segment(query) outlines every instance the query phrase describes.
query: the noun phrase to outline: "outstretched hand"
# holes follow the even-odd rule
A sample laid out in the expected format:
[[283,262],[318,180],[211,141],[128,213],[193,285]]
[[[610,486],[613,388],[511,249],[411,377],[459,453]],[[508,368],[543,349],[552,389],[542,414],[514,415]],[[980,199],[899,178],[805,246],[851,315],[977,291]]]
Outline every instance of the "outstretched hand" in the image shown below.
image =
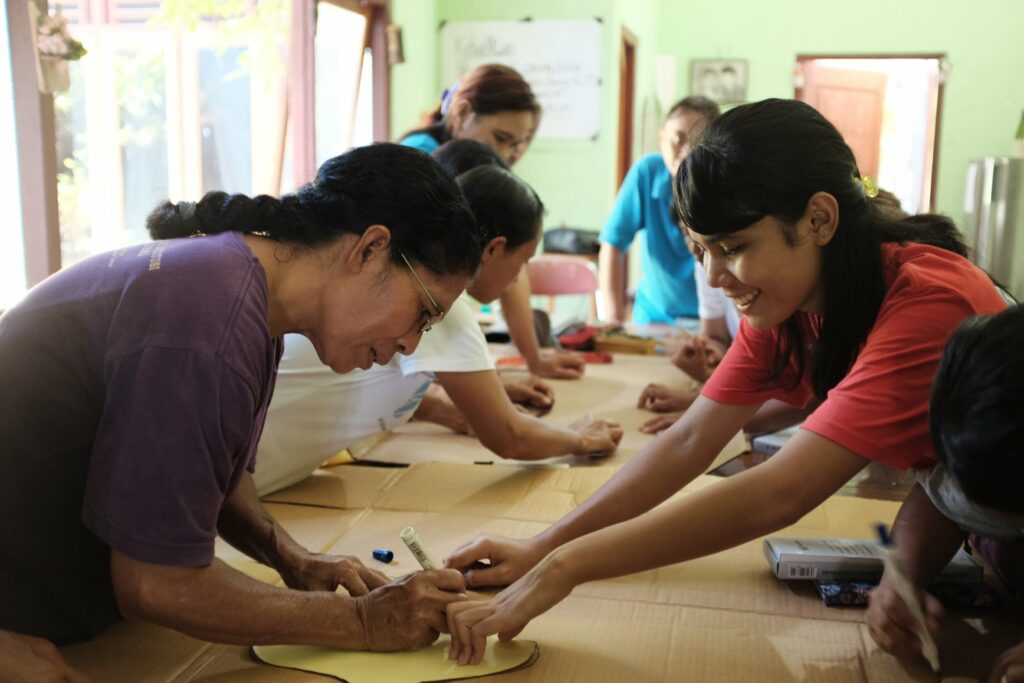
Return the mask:
[[554,402],[554,391],[550,385],[536,377],[532,376],[528,378],[514,381],[503,380],[503,385],[510,400],[515,404],[541,408],[550,408]]
[[460,665],[478,664],[485,655],[487,636],[497,633],[502,641],[510,640],[520,633],[530,620],[545,612],[569,595],[573,587],[566,577],[554,567],[546,569],[543,562],[491,600],[483,602],[470,601],[449,605],[447,609],[448,627],[451,637],[450,659],[458,661]]
[[573,454],[577,455],[606,456],[612,454],[617,448],[622,438],[624,433],[619,423],[610,421],[593,419],[588,415],[569,427],[582,434],[583,439],[579,449]]
[[682,341],[671,356],[671,360],[678,368],[698,382],[703,382],[707,381],[724,356],[724,351],[721,346],[702,334],[688,336]]
[[541,353],[540,358],[536,366],[531,368],[531,372],[541,377],[552,379],[578,379],[582,377],[585,371],[586,363],[582,356],[572,351],[545,351]]
[[444,565],[462,572],[467,586],[471,588],[506,586],[516,581],[540,561],[547,552],[535,539],[515,539],[489,534],[478,534],[467,542],[457,548],[445,558]]
[[671,389],[664,385],[656,383],[651,383],[644,388],[639,397],[637,407],[642,409],[646,409],[661,413],[685,411],[696,399],[697,393],[692,391],[678,390]]

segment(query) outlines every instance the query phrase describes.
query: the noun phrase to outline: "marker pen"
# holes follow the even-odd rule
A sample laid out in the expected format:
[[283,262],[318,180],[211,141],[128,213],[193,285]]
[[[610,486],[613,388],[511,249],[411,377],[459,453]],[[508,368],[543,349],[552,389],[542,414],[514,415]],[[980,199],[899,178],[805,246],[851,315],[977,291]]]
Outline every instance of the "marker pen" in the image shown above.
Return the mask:
[[419,539],[415,531],[412,527],[407,527],[399,534],[402,540],[416,558],[421,566],[425,570],[438,569],[440,566],[422,544]]

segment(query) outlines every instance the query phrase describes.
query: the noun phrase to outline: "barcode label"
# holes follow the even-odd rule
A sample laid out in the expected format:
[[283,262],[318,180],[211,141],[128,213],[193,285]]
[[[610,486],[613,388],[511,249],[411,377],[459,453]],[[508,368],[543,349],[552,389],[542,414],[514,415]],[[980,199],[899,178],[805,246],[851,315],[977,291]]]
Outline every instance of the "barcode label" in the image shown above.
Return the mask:
[[816,567],[800,566],[791,566],[789,569],[789,578],[814,578],[816,575]]

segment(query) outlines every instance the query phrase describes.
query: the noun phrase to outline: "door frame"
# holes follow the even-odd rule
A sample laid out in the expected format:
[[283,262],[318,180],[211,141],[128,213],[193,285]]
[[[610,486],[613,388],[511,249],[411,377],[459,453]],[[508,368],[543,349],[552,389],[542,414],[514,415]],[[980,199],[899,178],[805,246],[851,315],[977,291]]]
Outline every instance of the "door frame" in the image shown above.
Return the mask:
[[619,93],[616,172],[616,190],[620,187],[632,164],[633,141],[635,128],[634,123],[636,80],[636,65],[638,37],[623,25],[621,31],[619,54]]
[[[942,115],[945,83],[946,79],[948,59],[944,53],[911,53],[905,54],[889,53],[840,54],[822,53],[796,54],[794,75],[800,72],[800,66],[803,62],[815,60],[888,60],[893,59],[936,60],[939,65],[939,73],[935,106],[932,118],[933,129],[931,154],[930,161],[930,171],[931,175],[928,210],[934,212],[938,177],[938,168],[940,149]],[[794,99],[802,99],[803,91],[803,81],[794,79]],[[926,159],[926,165],[930,160]]]

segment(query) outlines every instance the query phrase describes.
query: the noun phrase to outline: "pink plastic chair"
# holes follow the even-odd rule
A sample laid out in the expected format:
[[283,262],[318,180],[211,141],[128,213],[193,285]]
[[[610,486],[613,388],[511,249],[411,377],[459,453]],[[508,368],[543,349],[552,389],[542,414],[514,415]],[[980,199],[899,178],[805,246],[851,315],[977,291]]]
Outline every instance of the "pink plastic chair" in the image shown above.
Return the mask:
[[596,293],[598,286],[598,277],[595,265],[588,259],[576,256],[545,254],[530,261],[526,267],[532,294],[548,296],[548,314],[554,313],[554,297],[560,295],[585,295],[589,297],[591,319],[597,319]]

